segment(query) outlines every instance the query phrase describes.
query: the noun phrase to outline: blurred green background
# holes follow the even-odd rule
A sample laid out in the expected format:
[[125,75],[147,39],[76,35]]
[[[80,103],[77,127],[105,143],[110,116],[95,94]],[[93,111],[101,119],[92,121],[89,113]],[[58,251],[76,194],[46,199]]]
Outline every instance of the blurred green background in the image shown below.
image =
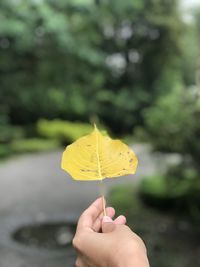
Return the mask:
[[[131,144],[138,143],[149,143],[154,151],[165,153],[178,153],[181,158],[180,162],[152,177],[142,177],[136,193],[122,187],[111,192],[111,199],[116,206],[128,211],[127,216],[133,219],[135,214],[146,214],[140,219],[150,221],[165,210],[170,218],[188,218],[196,235],[200,229],[193,226],[200,220],[200,179],[199,175],[200,139],[200,6],[195,4],[199,1],[190,1],[166,0],[109,0],[56,0],[0,0],[0,159],[4,160],[14,155],[30,152],[39,152],[53,150],[68,144],[91,131],[94,122],[115,137],[122,138]],[[173,255],[171,264],[164,262],[167,254],[162,257],[151,266],[183,266],[183,262]],[[126,201],[119,195],[123,193],[128,197]],[[184,267],[192,265],[189,259]],[[130,200],[134,194],[138,200]],[[142,233],[148,230],[144,227]]]
[[[171,0],[161,1],[102,1],[85,0],[63,1],[8,1],[0,0],[0,76],[1,86],[0,97],[1,103],[0,118],[1,126],[0,137],[1,143],[7,144],[14,140],[24,138],[40,137],[45,132],[45,137],[52,135],[48,129],[55,126],[55,130],[64,125],[52,125],[42,125],[41,119],[52,120],[58,119],[73,122],[80,121],[85,123],[98,122],[103,124],[115,134],[120,135],[133,135],[139,127],[154,137],[161,127],[166,136],[159,135],[164,139],[168,137],[165,128],[173,134],[179,135],[178,128],[184,132],[184,125],[190,115],[191,109],[188,98],[198,95],[198,35],[199,17],[197,11],[190,15],[189,23],[179,8],[178,1]],[[176,142],[174,149],[184,149],[183,145]],[[179,119],[176,127],[168,124]],[[165,115],[164,125],[159,124]],[[158,146],[163,146],[164,141],[160,140]],[[171,148],[168,143],[166,149]],[[166,115],[165,109],[169,109]]]

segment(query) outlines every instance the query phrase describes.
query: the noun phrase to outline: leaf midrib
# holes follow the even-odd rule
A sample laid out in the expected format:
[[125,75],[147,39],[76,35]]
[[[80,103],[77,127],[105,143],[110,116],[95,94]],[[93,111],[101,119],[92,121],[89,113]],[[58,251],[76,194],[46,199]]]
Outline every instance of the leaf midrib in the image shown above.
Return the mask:
[[102,180],[103,179],[101,171],[101,167],[99,153],[99,144],[98,131],[96,127],[95,126],[96,141],[96,153],[97,159],[98,173],[100,179]]

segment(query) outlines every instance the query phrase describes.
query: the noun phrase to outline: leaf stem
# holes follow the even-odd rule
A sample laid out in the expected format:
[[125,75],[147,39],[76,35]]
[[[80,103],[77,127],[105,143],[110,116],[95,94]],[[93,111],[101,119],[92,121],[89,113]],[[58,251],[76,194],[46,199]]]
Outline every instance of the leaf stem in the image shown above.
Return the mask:
[[103,185],[103,179],[101,171],[100,159],[99,154],[99,144],[98,131],[96,125],[94,124],[95,131],[96,135],[96,153],[98,168],[98,174],[101,182],[100,185],[100,192],[102,197],[102,201],[103,211],[104,216],[106,216],[106,211],[105,196],[104,198],[105,193],[105,189]]
[[103,213],[105,217],[106,215],[106,206],[105,195],[104,197],[105,193],[105,188],[103,182],[103,180],[100,180],[100,192],[102,199]]

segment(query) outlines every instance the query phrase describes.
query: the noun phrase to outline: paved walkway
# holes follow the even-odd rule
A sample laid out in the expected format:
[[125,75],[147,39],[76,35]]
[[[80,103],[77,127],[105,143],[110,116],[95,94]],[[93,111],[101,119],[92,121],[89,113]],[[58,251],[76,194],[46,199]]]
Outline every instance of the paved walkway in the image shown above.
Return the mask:
[[[55,253],[33,253],[13,243],[10,238],[10,234],[15,227],[27,222],[42,221],[56,219],[60,220],[70,218],[77,218],[82,211],[99,195],[98,182],[77,182],[72,180],[65,172],[60,169],[60,164],[62,151],[43,154],[26,155],[11,159],[0,164],[0,267],[46,267],[69,267],[73,266],[74,254],[70,255]],[[136,182],[141,176],[148,175],[155,173],[158,163],[151,155],[147,146],[136,145],[134,149],[139,159],[139,167],[136,175],[113,179],[105,180],[106,187],[108,190],[113,186],[119,183],[125,183]]]

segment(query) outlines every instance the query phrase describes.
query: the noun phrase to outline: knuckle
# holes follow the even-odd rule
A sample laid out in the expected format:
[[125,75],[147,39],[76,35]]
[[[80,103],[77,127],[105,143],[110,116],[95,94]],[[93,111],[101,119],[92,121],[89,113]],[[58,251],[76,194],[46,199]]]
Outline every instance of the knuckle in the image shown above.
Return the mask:
[[82,258],[81,257],[77,257],[76,261],[75,262],[75,266],[78,267],[85,267],[86,266],[82,260]]
[[142,249],[146,254],[147,251],[146,246],[142,238],[141,238],[137,235],[135,235],[135,246],[139,248],[141,250]]
[[80,238],[79,240],[78,236],[75,236],[72,241],[72,244],[74,248],[78,248],[80,244]]
[[131,231],[129,227],[126,225],[122,225],[122,227],[126,230],[124,231],[130,232]]
[[82,250],[83,244],[82,244],[84,239],[83,234],[79,233],[80,234],[76,234],[72,241],[72,244],[74,248],[80,251]]
[[75,266],[77,267],[81,267],[80,263],[80,259],[78,257],[75,262]]

